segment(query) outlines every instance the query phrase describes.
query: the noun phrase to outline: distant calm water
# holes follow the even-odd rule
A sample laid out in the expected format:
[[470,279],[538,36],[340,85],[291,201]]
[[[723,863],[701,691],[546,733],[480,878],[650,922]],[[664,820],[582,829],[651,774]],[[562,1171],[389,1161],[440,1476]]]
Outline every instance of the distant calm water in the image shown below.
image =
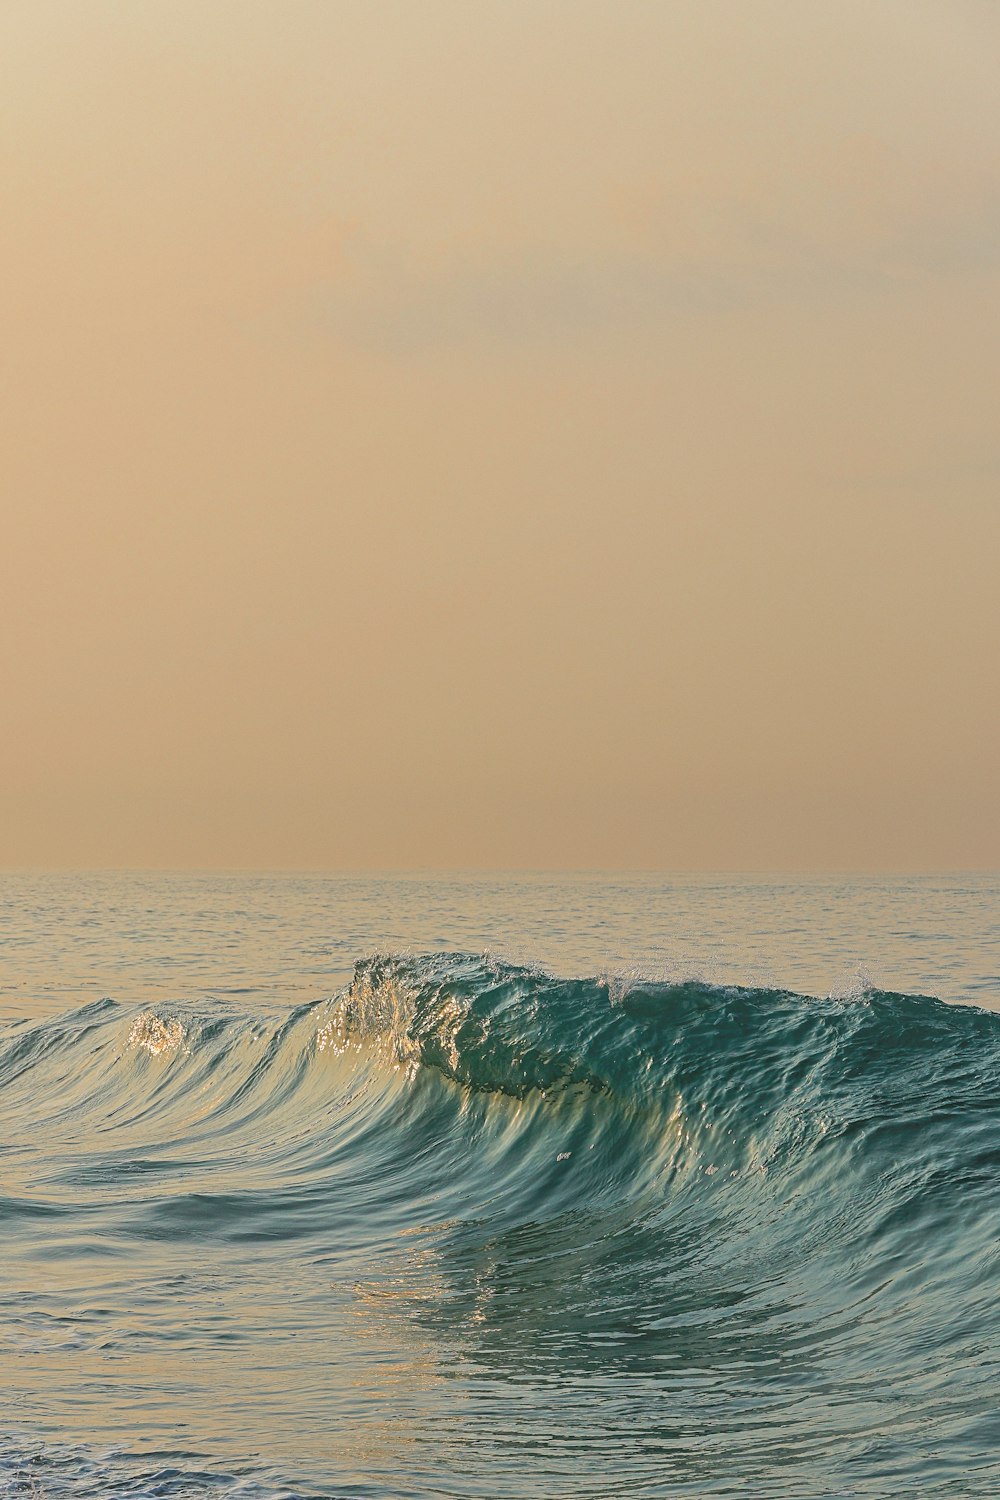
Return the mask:
[[47,1496],[997,1496],[1000,1486],[1000,878],[984,876],[889,879],[586,877],[331,878],[274,876],[0,875],[0,1287],[0,1494]]

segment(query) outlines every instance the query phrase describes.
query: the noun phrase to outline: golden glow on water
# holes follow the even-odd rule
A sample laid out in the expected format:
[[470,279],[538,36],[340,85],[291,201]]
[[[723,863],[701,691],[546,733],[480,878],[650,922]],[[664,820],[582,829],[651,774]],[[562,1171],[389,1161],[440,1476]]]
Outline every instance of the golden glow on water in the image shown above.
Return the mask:
[[[998,882],[990,877],[865,882],[524,877],[462,881],[149,876],[2,877],[6,969],[0,1003],[0,1220],[0,1359],[12,1374],[8,1419],[0,1427],[0,1479],[58,1500],[153,1488],[175,1469],[178,1495],[327,1494],[604,1495],[614,1483],[638,1493],[720,1493],[754,1473],[762,1493],[794,1497],[849,1469],[862,1495],[933,1481],[923,1441],[954,1442],[955,1464],[988,1462],[974,1427],[948,1438],[955,1409],[970,1423],[988,1395],[990,1367],[975,1350],[993,1316],[996,1019],[979,1010],[920,999],[919,990],[951,985],[951,999],[996,1001]],[[804,993],[737,983],[766,965]],[[896,1447],[889,1469],[869,1452],[875,1424]],[[535,962],[511,966],[500,955],[509,932]],[[899,1404],[881,1409],[888,1342]],[[490,955],[433,951],[444,925],[454,944]],[[698,936],[714,986],[692,976]],[[410,954],[385,954],[390,922]],[[913,993],[881,994],[874,973]]]

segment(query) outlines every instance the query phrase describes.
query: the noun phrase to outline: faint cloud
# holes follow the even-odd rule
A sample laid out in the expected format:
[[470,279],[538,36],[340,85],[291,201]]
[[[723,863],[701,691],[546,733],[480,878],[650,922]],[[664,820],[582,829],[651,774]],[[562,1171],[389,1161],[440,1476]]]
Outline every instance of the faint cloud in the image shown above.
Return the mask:
[[435,347],[477,345],[504,346],[568,341],[645,319],[721,306],[733,297],[723,280],[672,276],[654,262],[633,259],[583,261],[557,257],[548,252],[513,261],[466,263],[418,273],[383,256],[378,266],[316,291],[309,299],[307,318],[342,341],[400,354]]
[[917,164],[875,141],[853,136],[798,163],[795,171],[733,183],[653,179],[621,191],[608,211],[611,233],[593,244],[468,248],[446,261],[405,244],[373,244],[358,230],[338,264],[338,274],[304,288],[294,317],[342,342],[395,355],[446,347],[506,347],[567,342],[615,332],[662,328],[679,319],[718,316],[746,307],[794,302],[819,305],[873,297],[923,278],[956,279],[1000,264],[1000,161],[963,171],[947,160]]
[[817,282],[919,271],[946,274],[1000,261],[1000,155],[977,161],[956,160],[954,152],[920,154],[864,134],[852,134],[800,151],[792,161],[743,163],[730,175],[681,174],[634,184],[614,205],[620,227],[638,246],[676,271],[738,279],[788,275],[793,288],[799,274],[811,268]]

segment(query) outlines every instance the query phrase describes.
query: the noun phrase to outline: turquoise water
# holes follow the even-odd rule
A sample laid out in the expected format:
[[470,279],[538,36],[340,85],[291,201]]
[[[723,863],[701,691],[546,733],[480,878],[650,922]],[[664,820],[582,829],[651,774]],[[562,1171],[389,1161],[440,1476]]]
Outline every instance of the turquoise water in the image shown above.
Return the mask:
[[0,1346],[6,1398],[0,1424],[0,1493],[54,1496],[994,1495],[1000,1492],[1000,1427],[995,1398],[1000,1322],[1000,880],[983,876],[896,880],[605,877],[323,878],[124,875],[0,876]]

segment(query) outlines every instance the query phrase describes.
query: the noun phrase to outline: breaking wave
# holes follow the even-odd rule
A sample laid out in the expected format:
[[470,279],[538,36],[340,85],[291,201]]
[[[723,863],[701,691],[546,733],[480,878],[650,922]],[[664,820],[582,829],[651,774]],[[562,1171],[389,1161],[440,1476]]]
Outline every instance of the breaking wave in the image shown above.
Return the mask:
[[[44,1023],[10,1028],[0,1041],[0,1110],[9,1157],[0,1213],[14,1235],[43,1237],[51,1255],[84,1233],[108,1255],[155,1243],[196,1258],[258,1246],[344,1278],[358,1314],[494,1378],[591,1392],[606,1448],[604,1477],[571,1493],[745,1493],[790,1494],[995,1493],[992,1347],[1000,1340],[1000,1020],[982,1011],[870,988],[825,1000],[776,990],[595,978],[569,980],[488,958],[459,955],[366,957],[345,992],[272,1021],[235,1010],[134,1013],[108,1000]],[[492,1493],[515,1494],[526,1482],[486,1404],[479,1413]],[[531,1493],[559,1493],[561,1434],[539,1465]],[[331,1493],[328,1480],[290,1467],[299,1494]],[[382,1494],[370,1466],[335,1492]],[[66,1493],[105,1493],[87,1486],[88,1460]],[[442,1426],[440,1466],[455,1462]]]

